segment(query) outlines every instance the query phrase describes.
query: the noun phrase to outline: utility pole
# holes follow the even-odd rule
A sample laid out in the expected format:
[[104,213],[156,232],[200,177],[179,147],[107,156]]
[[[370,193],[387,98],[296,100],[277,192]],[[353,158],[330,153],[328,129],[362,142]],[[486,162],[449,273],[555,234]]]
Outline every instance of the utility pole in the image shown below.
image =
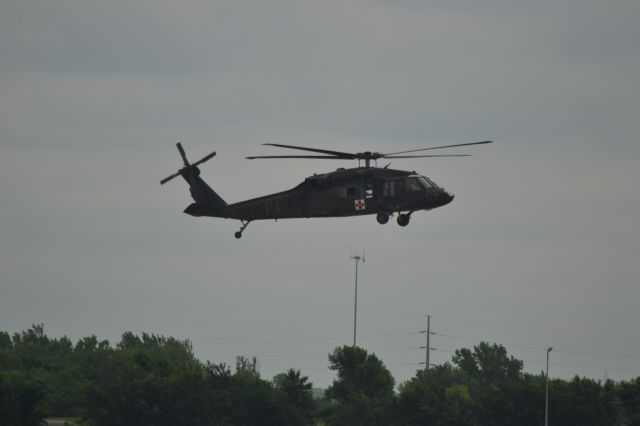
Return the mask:
[[426,356],[425,369],[429,370],[430,366],[430,315],[427,315],[427,322],[426,343]]
[[552,347],[549,347],[546,352],[547,356],[546,369],[546,380],[545,401],[545,426],[548,426],[548,404],[549,382],[549,354],[552,350]]
[[350,256],[350,260],[351,259],[355,260],[355,286],[354,309],[354,318],[353,339],[353,346],[356,346],[357,322],[357,306],[358,284],[358,265],[360,261],[365,262],[364,250],[362,256],[355,255],[357,256]]

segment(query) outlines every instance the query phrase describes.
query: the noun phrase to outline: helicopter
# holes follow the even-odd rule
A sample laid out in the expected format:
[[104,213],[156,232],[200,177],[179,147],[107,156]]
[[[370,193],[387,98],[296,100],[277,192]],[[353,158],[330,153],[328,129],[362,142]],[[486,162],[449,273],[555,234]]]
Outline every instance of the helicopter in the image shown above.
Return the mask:
[[335,171],[310,176],[292,189],[231,204],[227,204],[200,176],[199,165],[216,156],[215,151],[190,164],[180,141],[176,145],[184,165],[175,173],[161,180],[161,186],[180,175],[188,183],[193,202],[183,212],[196,217],[205,216],[241,220],[241,228],[234,234],[239,240],[250,222],[257,220],[357,216],[375,214],[378,224],[385,224],[397,213],[397,223],[402,227],[408,226],[413,213],[420,210],[429,210],[447,205],[454,199],[454,195],[446,191],[430,179],[413,171],[389,169],[390,163],[383,167],[377,167],[377,159],[390,159],[445,157],[463,157],[469,154],[414,155],[414,153],[431,150],[492,143],[494,141],[481,141],[387,153],[369,152],[350,153],[314,148],[268,143],[262,145],[306,151],[316,155],[285,155],[251,156],[246,159],[309,159],[358,160],[358,168],[339,168]]

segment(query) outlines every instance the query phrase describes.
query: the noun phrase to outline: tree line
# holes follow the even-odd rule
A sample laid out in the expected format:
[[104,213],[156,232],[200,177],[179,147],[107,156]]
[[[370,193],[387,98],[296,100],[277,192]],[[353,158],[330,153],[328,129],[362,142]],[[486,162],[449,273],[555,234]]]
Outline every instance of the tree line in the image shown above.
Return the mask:
[[[471,349],[457,349],[450,362],[416,372],[415,376],[397,386],[393,376],[376,355],[358,347],[344,346],[336,348],[328,357],[329,368],[335,371],[336,377],[321,399],[313,399],[310,380],[298,370],[290,369],[268,380],[260,376],[256,358],[237,357],[234,369],[223,363],[200,362],[194,355],[191,342],[153,334],[126,332],[115,346],[94,336],[82,338],[74,344],[68,337],[48,338],[38,325],[19,333],[0,332],[0,425],[38,425],[44,417],[70,417],[85,425],[328,425],[439,425],[499,425],[538,426],[543,424],[544,413],[545,375],[523,373],[523,362],[509,355],[503,346],[483,342]],[[570,380],[553,379],[550,383],[549,408],[551,425],[640,425],[640,378],[618,382],[608,380],[603,382],[577,376]]]

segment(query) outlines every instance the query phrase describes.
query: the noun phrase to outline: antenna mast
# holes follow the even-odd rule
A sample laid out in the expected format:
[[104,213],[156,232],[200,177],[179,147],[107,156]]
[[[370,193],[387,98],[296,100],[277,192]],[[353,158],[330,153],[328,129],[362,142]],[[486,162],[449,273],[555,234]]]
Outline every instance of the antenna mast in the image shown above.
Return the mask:
[[354,315],[353,338],[353,346],[356,347],[357,323],[357,303],[358,297],[357,299],[358,293],[358,265],[360,261],[365,262],[365,255],[364,250],[362,256],[350,256],[350,260],[351,259],[355,261],[355,286],[354,309]]

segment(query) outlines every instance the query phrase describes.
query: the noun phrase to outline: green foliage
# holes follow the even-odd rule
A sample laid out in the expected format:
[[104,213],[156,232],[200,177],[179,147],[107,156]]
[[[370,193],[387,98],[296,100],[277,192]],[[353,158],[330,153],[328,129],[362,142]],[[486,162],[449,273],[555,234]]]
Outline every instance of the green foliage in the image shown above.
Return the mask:
[[627,382],[625,381],[621,382],[617,394],[622,409],[628,422],[624,424],[633,425],[640,425],[640,376]]
[[394,421],[395,399],[393,392],[394,380],[390,372],[374,354],[368,354],[365,349],[349,346],[344,346],[336,349],[333,353],[329,355],[330,369],[337,371],[337,377],[326,392],[327,398],[334,399],[338,402],[326,422],[330,425],[389,425]]
[[600,382],[585,378],[580,378],[576,376],[570,381],[552,380],[550,384],[550,411],[554,412],[554,417],[559,423],[568,422],[587,426],[592,425],[608,425],[615,424],[618,415],[616,405],[612,398],[610,385],[603,386]]
[[363,394],[371,399],[376,397],[383,398],[393,396],[394,380],[390,372],[374,354],[369,354],[362,348],[350,346],[344,346],[336,349],[329,355],[330,369],[337,371],[337,378],[327,390],[327,396],[347,403],[354,395]]
[[276,392],[276,400],[277,404],[280,408],[280,415],[278,424],[294,425],[309,425],[313,424],[313,420],[312,416],[314,405],[312,394],[312,384],[308,381],[308,377],[302,376],[299,370],[290,369],[286,372],[275,376],[273,382]]
[[508,357],[506,349],[504,346],[496,344],[491,345],[482,341],[479,345],[475,346],[473,352],[466,348],[457,350],[455,352],[452,360],[458,367],[465,371],[471,376],[490,382],[495,382],[503,380],[514,380],[519,378],[523,368],[523,362],[512,357]]
[[478,407],[472,397],[470,388],[475,386],[467,372],[453,368],[449,363],[426,370],[421,370],[417,372],[415,377],[401,385],[398,397],[402,424],[407,425],[422,425],[426,424],[443,425],[474,425],[479,424],[476,419],[475,412]]
[[22,371],[14,371],[10,372],[0,372],[0,424],[8,426],[18,425],[33,426],[39,425],[44,415],[45,409],[43,403],[47,390],[46,384],[40,379]]
[[[234,373],[226,364],[202,363],[195,358],[190,342],[152,334],[126,332],[114,347],[92,335],[81,339],[75,345],[66,337],[56,339],[45,336],[41,324],[13,335],[0,331],[0,425],[38,425],[44,416],[83,418],[83,424],[94,426],[151,424],[160,426],[177,424],[230,426],[237,425],[409,425],[467,426],[494,425],[540,426],[543,420],[545,376],[522,374],[522,362],[508,355],[501,345],[482,343],[471,349],[458,349],[449,363],[419,372],[394,392],[394,379],[380,359],[361,348],[346,346],[337,348],[329,356],[330,367],[337,373],[323,400],[313,401],[309,379],[298,370],[290,369],[268,381],[260,378],[257,358],[237,357]],[[550,382],[550,416],[552,424],[640,426],[640,378],[617,383],[610,381],[602,382],[576,377],[569,381],[556,379]]]
[[0,350],[5,350],[12,349],[13,345],[9,333],[0,331]]
[[233,424],[240,424],[261,425],[274,424],[278,416],[273,388],[270,382],[261,379],[257,367],[257,360],[254,358],[237,357],[236,362],[236,372],[231,378],[230,386],[231,398],[231,419]]
[[84,341],[80,347],[86,351],[102,354],[100,361],[92,370],[91,379],[86,381],[81,392],[86,417],[90,419],[97,425],[117,424],[122,425],[153,424],[158,425],[188,424],[199,425],[212,424],[216,418],[224,418],[225,413],[216,413],[208,401],[212,391],[208,385],[208,371],[194,358],[190,342],[143,333],[140,337],[127,332],[114,350],[105,345],[98,344],[92,339]]

